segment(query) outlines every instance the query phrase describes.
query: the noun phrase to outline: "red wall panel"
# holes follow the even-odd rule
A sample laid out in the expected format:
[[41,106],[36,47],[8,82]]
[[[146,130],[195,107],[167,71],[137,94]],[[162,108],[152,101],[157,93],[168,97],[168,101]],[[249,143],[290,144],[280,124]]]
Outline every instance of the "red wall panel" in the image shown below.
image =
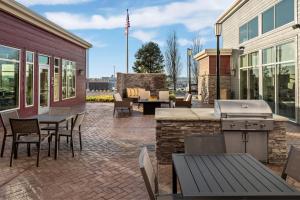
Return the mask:
[[[0,45],[4,45],[21,49],[20,76],[20,115],[25,116],[33,115],[38,113],[38,95],[39,71],[37,59],[38,59],[38,54],[44,54],[50,56],[51,60],[50,69],[50,106],[72,106],[84,103],[85,102],[86,74],[78,75],[79,68],[85,72],[86,66],[86,49],[66,40],[15,17],[0,10]],[[52,78],[54,74],[54,57],[70,60],[76,62],[76,98],[65,100],[60,99],[60,102],[53,102],[53,91]],[[35,69],[34,102],[34,106],[26,108],[25,105],[25,87],[24,89],[25,81],[25,54],[26,50],[31,51],[35,53]]]

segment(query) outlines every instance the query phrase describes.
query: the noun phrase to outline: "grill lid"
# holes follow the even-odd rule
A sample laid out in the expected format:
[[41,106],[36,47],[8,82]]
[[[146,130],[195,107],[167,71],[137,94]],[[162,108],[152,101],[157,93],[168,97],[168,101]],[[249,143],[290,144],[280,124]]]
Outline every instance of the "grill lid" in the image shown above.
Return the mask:
[[222,118],[231,117],[253,117],[272,118],[272,115],[273,117],[272,111],[268,104],[263,100],[215,100],[215,114],[220,117]]

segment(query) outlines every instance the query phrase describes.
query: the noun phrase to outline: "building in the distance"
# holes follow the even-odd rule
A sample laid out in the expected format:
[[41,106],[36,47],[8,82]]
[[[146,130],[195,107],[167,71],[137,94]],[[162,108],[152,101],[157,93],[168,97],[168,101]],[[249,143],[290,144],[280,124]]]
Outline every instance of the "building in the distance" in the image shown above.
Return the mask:
[[92,46],[89,43],[67,31],[18,3],[10,0],[1,0],[0,3],[0,111],[4,111],[14,109],[18,109],[20,114],[24,116],[47,112],[50,106],[74,106],[85,102],[86,74],[88,70],[88,49]]
[[264,99],[270,106],[274,113],[287,117],[293,121],[300,122],[299,111],[299,74],[300,42],[299,38],[300,34],[300,16],[298,11],[300,10],[300,1],[296,0],[238,0],[218,18],[217,23],[222,23],[222,33],[223,49],[232,49],[230,65],[230,72],[231,76],[229,90],[230,88],[233,97],[239,99]]
[[93,78],[89,78],[87,81],[87,90],[92,91],[109,90],[113,90],[115,87],[115,79],[112,75],[111,77]]

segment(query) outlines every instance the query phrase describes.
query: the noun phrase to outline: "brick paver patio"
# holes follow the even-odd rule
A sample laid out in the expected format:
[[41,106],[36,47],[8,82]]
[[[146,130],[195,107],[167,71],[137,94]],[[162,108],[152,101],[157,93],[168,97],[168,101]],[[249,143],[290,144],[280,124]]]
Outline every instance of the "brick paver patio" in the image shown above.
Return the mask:
[[[47,157],[47,144],[44,144],[39,168],[35,167],[36,152],[33,148],[31,157],[27,157],[25,147],[20,146],[19,155],[18,159],[14,160],[13,167],[9,168],[9,161],[10,145],[8,142],[4,157],[0,159],[0,199],[91,199],[116,200],[120,199],[137,200],[149,199],[138,166],[138,156],[141,147],[147,146],[150,152],[153,162],[155,162],[154,152],[155,150],[155,122],[153,116],[144,116],[136,110],[131,117],[112,118],[112,112],[113,104],[96,103],[94,104],[87,104],[87,109],[88,113],[84,122],[83,129],[83,151],[79,152],[78,138],[75,138],[75,158],[72,158],[70,150],[65,140],[62,140],[58,160],[54,161],[53,157]],[[160,187],[163,192],[170,192],[171,173],[170,166],[159,166],[160,178]],[[289,124],[289,142],[300,146],[300,128]],[[292,181],[290,182],[300,189],[300,184]],[[280,167],[271,166],[274,170],[281,171]],[[2,141],[2,131],[0,140]]]

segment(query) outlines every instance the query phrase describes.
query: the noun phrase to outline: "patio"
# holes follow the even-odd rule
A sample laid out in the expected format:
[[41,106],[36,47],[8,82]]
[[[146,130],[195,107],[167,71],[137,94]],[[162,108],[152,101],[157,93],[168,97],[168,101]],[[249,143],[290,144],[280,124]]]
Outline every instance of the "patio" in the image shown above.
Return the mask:
[[[113,104],[105,103],[92,103],[87,105],[87,113],[83,127],[83,151],[79,153],[79,142],[75,137],[75,157],[72,158],[71,151],[64,140],[61,141],[61,148],[56,161],[51,157],[47,157],[47,145],[43,145],[43,149],[41,153],[40,168],[35,167],[35,151],[31,157],[27,157],[25,146],[20,146],[20,151],[18,159],[14,161],[13,167],[9,168],[9,161],[10,145],[7,145],[5,154],[0,163],[0,199],[112,199],[148,199],[148,195],[138,167],[138,157],[141,147],[146,146],[150,152],[154,161],[155,141],[155,125],[154,116],[145,116],[135,107],[132,117],[127,117],[113,118]],[[159,166],[159,173],[165,175],[159,177],[160,181],[160,188],[163,193],[171,191],[171,166]],[[288,136],[289,142],[300,147],[300,128],[290,124],[288,126]],[[270,167],[280,173],[282,169],[276,165]],[[299,189],[300,189],[300,183],[288,181]]]

